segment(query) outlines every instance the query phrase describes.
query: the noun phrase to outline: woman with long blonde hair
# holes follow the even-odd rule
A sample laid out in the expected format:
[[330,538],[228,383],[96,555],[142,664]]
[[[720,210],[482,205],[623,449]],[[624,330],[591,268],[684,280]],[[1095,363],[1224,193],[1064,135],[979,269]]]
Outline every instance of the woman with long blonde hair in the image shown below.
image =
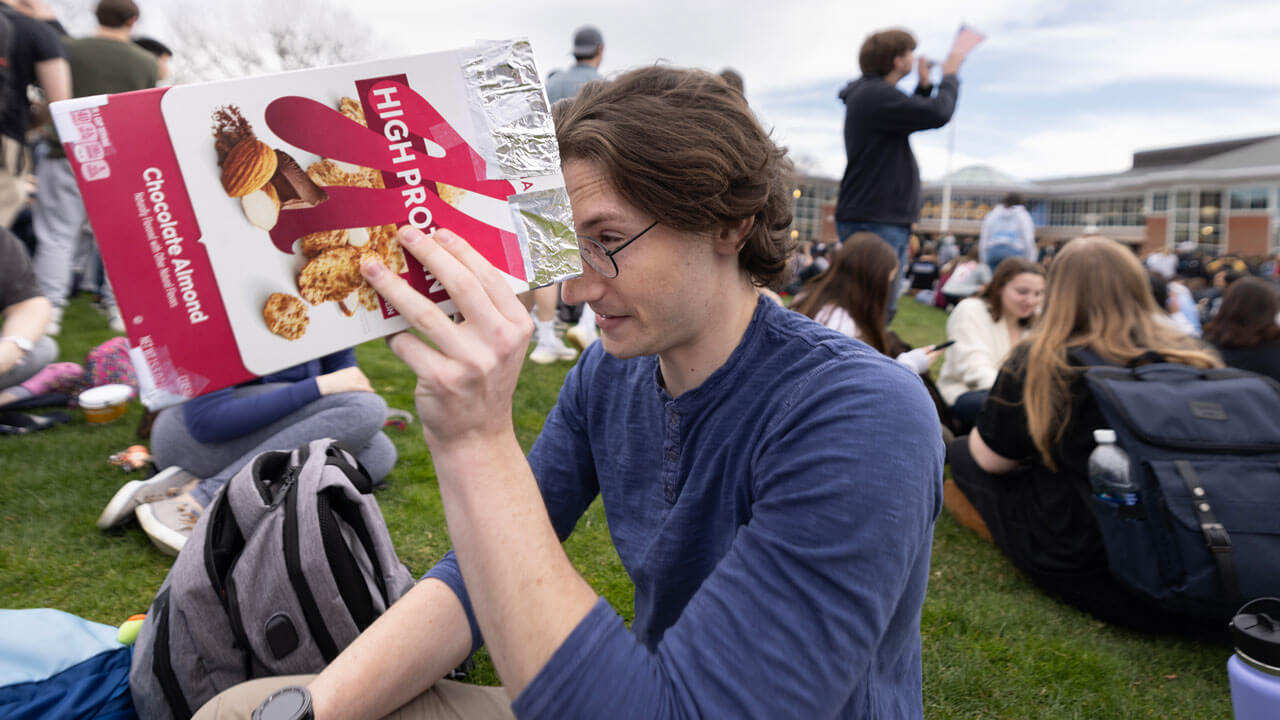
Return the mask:
[[1183,622],[1126,590],[1111,577],[1100,532],[1087,501],[1090,491],[1086,461],[1094,447],[1093,430],[1107,426],[1084,380],[1085,363],[1074,352],[1086,348],[1117,366],[1166,361],[1201,367],[1218,367],[1222,363],[1210,349],[1159,320],[1146,273],[1130,250],[1109,238],[1096,236],[1073,239],[1057,256],[1050,270],[1045,307],[1033,333],[1010,353],[977,420],[975,431],[949,445],[949,457],[954,485],[948,484],[947,505],[960,521],[989,536],[1011,561],[1035,582],[1062,599],[1105,620],[1141,630],[1166,630]]

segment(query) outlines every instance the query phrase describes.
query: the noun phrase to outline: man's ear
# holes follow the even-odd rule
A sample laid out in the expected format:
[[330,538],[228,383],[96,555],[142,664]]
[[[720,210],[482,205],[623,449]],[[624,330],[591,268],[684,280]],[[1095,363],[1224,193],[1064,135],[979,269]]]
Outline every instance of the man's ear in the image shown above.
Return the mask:
[[723,224],[716,242],[718,252],[735,255],[739,253],[744,245],[746,237],[754,227],[755,217],[749,217]]

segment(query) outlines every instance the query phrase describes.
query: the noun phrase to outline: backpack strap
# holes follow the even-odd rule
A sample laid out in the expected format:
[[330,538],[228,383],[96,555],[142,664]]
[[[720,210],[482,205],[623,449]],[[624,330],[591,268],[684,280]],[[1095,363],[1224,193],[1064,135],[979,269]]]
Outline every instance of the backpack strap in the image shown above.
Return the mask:
[[370,494],[373,489],[373,481],[368,472],[355,456],[351,455],[354,465],[349,462],[340,445],[332,442],[326,449],[326,463],[339,469],[344,473],[352,485],[362,494]]
[[1233,557],[1230,536],[1213,513],[1206,493],[1193,466],[1187,460],[1175,460],[1175,466],[1192,497],[1192,507],[1195,512],[1208,548],[1212,553],[1218,567],[1220,579],[1228,601],[1234,605],[1240,602],[1239,580]]
[[1094,350],[1085,346],[1069,348],[1068,355],[1073,355],[1087,366],[1122,367],[1129,369],[1133,369],[1143,365],[1161,363],[1168,361],[1162,354],[1149,349],[1121,366],[1107,360]]

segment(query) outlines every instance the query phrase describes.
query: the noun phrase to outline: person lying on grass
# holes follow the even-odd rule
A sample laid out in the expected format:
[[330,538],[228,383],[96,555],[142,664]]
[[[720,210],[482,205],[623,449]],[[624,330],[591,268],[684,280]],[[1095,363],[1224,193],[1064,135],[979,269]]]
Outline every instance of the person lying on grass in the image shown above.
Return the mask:
[[[590,303],[602,334],[571,371],[533,449],[525,457],[513,429],[512,398],[532,329],[529,315],[497,271],[453,232],[401,230],[402,244],[445,286],[467,320],[459,325],[377,262],[365,262],[364,275],[420,332],[394,335],[389,346],[417,375],[416,403],[437,475],[454,550],[318,676],[253,680],[214,697],[196,717],[244,715],[284,685],[307,685],[316,718],[377,718],[401,709],[405,717],[835,717],[918,718],[922,716],[920,611],[927,584],[933,524],[941,506],[942,443],[932,402],[915,373],[870,348],[758,295],[755,287],[780,280],[790,253],[790,162],[761,128],[741,94],[710,73],[653,66],[589,85],[554,109],[564,173],[584,262],[582,276],[563,283],[564,301]],[[630,628],[575,570],[560,544],[596,496],[601,496],[615,548],[635,585],[635,616]],[[484,688],[437,681],[484,642],[505,687]]]

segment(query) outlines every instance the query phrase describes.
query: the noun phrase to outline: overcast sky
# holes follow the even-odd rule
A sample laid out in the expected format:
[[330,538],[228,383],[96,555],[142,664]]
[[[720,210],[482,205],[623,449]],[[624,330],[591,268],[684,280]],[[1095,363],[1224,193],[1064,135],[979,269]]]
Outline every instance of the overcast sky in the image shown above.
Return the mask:
[[[438,2],[427,0],[331,0],[359,15],[376,39],[380,56],[453,48],[475,40],[525,36],[531,39],[542,72],[568,65],[573,29],[586,22],[598,26],[605,37],[604,74],[660,61],[717,71],[729,65],[744,74],[748,99],[775,137],[821,174],[839,178],[844,166],[842,135],[843,108],[835,93],[857,74],[857,50],[868,33],[897,24],[917,36],[920,52],[942,59],[958,26],[964,21],[988,35],[965,63],[956,115],[954,168],[984,163],[1023,179],[1118,171],[1129,167],[1133,150],[1280,132],[1279,3],[1275,0],[1225,1],[972,0],[962,3],[922,0],[904,3],[797,0],[764,3],[753,0],[656,0],[632,6],[579,0]],[[941,178],[946,168],[947,129],[914,134],[913,143],[925,179]],[[144,0],[144,20],[168,9],[168,1]],[[909,92],[917,82],[913,74],[902,85]]]

